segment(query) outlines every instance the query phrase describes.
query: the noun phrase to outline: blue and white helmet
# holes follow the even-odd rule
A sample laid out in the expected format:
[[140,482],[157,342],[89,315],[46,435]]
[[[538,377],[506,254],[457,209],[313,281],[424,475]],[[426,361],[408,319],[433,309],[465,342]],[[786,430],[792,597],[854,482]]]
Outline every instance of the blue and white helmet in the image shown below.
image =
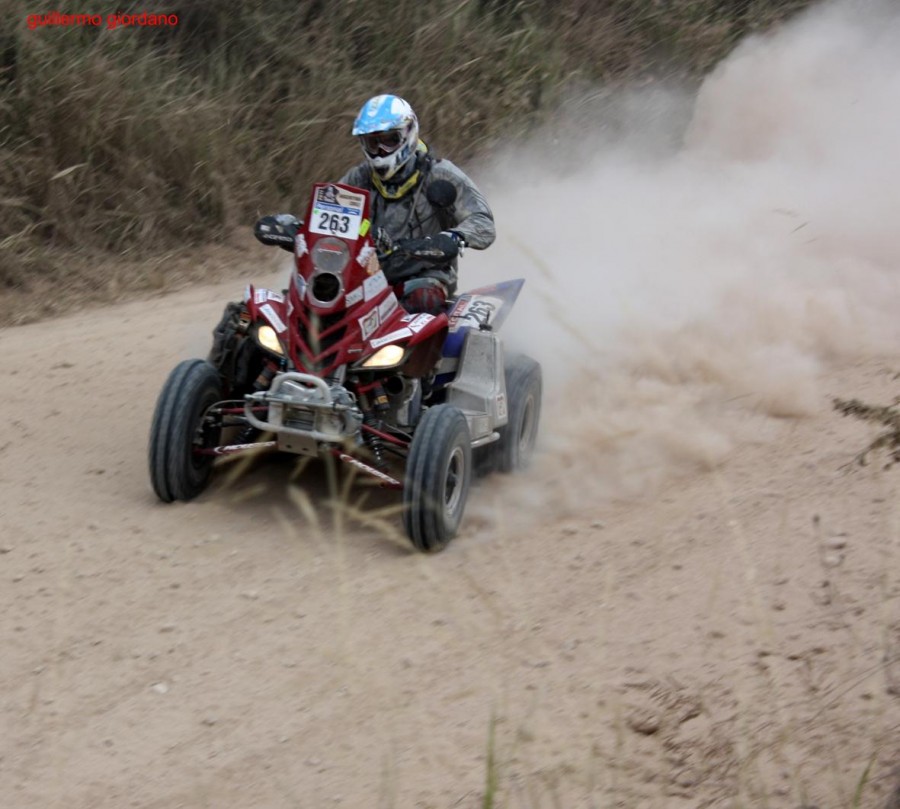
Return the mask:
[[388,181],[415,157],[418,143],[418,120],[412,108],[404,99],[394,95],[384,94],[372,98],[364,104],[354,123],[352,134],[358,137],[369,165],[381,180]]

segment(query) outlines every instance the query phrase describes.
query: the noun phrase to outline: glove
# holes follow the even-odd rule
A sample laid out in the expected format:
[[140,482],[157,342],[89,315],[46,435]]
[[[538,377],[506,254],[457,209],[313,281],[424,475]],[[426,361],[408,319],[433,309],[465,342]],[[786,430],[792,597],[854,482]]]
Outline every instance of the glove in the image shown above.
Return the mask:
[[269,246],[276,245],[289,251],[293,251],[295,237],[302,225],[301,221],[291,214],[266,215],[257,221],[254,227],[254,236],[262,243]]
[[443,236],[446,235],[453,239],[457,245],[457,255],[461,257],[463,254],[464,248],[468,246],[467,243],[462,235],[456,231],[450,230],[444,231],[439,235]]
[[412,257],[429,261],[439,262],[451,260],[459,255],[461,240],[456,233],[452,235],[448,232],[443,232],[436,235],[418,239],[399,240],[395,245],[395,250],[401,250]]
[[392,252],[395,246],[394,241],[386,229],[382,227],[377,227],[373,233],[373,239],[377,252],[381,254],[388,254]]

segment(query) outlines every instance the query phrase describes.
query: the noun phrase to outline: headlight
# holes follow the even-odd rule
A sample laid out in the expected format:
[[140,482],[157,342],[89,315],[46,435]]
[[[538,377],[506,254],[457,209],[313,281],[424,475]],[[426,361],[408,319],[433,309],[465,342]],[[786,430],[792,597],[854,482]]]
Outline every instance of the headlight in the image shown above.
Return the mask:
[[339,275],[350,261],[350,251],[348,245],[343,240],[332,237],[325,237],[318,240],[311,251],[311,258],[314,268],[321,272],[329,272]]
[[361,365],[364,368],[385,368],[398,365],[403,359],[405,354],[405,350],[401,345],[391,344],[383,347]]
[[259,343],[263,348],[282,357],[284,352],[275,330],[270,325],[261,325],[257,330],[256,336]]

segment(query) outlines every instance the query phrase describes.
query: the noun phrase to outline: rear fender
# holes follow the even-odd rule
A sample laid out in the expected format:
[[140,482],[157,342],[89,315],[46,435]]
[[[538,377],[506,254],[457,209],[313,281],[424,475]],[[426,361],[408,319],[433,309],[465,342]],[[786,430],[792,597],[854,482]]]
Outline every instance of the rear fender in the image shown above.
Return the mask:
[[449,322],[448,337],[444,347],[443,356],[447,358],[459,358],[466,334],[470,329],[498,331],[508,317],[524,283],[524,279],[515,279],[467,291],[460,295],[456,300],[448,316]]
[[471,332],[485,331],[495,333],[503,324],[510,313],[524,284],[524,279],[515,279],[467,291],[462,294],[454,301],[449,313],[448,335],[443,347],[442,355],[434,384],[437,389],[449,384],[453,381],[458,371],[460,358],[467,335]]
[[487,439],[497,428],[506,425],[508,418],[502,345],[498,336],[492,332],[475,329],[467,329],[461,358],[455,378],[448,386],[446,401],[462,410],[467,420],[472,440]]

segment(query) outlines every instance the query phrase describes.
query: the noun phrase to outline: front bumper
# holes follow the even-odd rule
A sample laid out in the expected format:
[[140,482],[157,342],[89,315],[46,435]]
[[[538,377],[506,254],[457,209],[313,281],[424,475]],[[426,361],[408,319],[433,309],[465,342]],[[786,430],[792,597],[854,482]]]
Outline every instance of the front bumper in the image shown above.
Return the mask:
[[[283,372],[274,378],[268,390],[250,394],[245,397],[244,413],[249,423],[260,430],[274,434],[278,450],[312,456],[319,455],[323,445],[343,444],[349,440],[358,443],[363,417],[354,396],[341,385],[329,385],[319,377],[298,372]],[[264,404],[268,408],[264,419],[253,413],[253,408]]]

